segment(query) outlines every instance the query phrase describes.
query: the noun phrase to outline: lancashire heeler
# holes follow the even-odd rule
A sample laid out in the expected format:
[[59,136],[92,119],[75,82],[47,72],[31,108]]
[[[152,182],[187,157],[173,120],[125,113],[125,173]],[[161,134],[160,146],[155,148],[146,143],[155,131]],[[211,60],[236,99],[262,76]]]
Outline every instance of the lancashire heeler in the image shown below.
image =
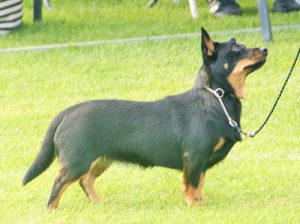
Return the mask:
[[234,38],[224,43],[213,42],[206,31],[202,27],[202,48],[203,64],[198,74],[193,88],[183,93],[152,102],[140,102],[121,100],[96,100],[82,103],[66,109],[58,114],[49,126],[39,153],[23,179],[24,185],[39,175],[51,164],[56,156],[60,161],[62,168],[54,183],[48,203],[48,209],[57,208],[62,194],[70,184],[78,180],[83,190],[92,202],[100,202],[94,187],[95,179],[99,176],[115,161],[131,162],[146,167],[158,166],[171,168],[183,171],[183,192],[186,202],[191,205],[203,205],[203,197],[202,188],[206,170],[223,160],[236,142],[241,140],[240,133],[228,124],[228,120],[217,98],[208,89],[222,88],[225,92],[222,99],[230,115],[240,127],[241,104],[240,100],[244,95],[244,84],[248,74],[262,66],[266,60],[268,49],[256,48],[247,48],[243,45],[236,42]]

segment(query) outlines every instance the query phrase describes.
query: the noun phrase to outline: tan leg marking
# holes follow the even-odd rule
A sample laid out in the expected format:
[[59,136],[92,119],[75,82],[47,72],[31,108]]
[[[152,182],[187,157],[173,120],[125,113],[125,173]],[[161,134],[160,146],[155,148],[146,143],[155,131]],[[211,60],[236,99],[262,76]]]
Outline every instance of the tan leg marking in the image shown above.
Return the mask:
[[111,164],[113,162],[104,158],[98,158],[97,160],[93,162],[88,173],[85,174],[80,180],[80,185],[84,191],[91,202],[98,203],[100,202],[100,199],[95,190],[95,188],[94,186],[96,178],[99,177]]
[[192,205],[196,205],[201,206],[205,204],[203,201],[199,201],[197,197],[197,188],[195,188],[191,185],[187,185],[186,187],[186,191],[184,191],[185,201],[186,199],[187,204]]
[[65,184],[60,190],[56,197],[51,203],[51,204],[48,205],[48,209],[53,210],[53,209],[57,209],[57,208],[59,204],[59,200],[60,202],[61,197],[64,192],[72,182],[69,182]]
[[197,190],[197,198],[206,199],[208,198],[203,192],[204,181],[205,177],[205,173],[202,173],[200,176],[199,182]]
[[187,204],[192,205],[203,206],[205,203],[202,201],[197,200],[198,192],[197,188],[196,188],[189,184],[188,183],[185,177],[183,179],[183,192],[185,199],[187,203]]
[[80,183],[81,186],[84,190],[86,194],[90,200],[91,202],[98,203],[100,202],[100,199],[97,194],[94,187],[95,182],[96,178],[89,173],[88,173],[83,177],[81,178]]

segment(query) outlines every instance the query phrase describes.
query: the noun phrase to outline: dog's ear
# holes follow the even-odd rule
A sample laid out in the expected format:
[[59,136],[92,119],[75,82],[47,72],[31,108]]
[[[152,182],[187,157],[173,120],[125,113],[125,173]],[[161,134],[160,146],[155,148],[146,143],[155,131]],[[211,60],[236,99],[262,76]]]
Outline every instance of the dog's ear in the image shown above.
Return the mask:
[[211,39],[206,30],[202,27],[201,28],[201,35],[202,41],[201,45],[203,58],[205,60],[210,60],[214,58],[216,52],[215,48],[215,44]]

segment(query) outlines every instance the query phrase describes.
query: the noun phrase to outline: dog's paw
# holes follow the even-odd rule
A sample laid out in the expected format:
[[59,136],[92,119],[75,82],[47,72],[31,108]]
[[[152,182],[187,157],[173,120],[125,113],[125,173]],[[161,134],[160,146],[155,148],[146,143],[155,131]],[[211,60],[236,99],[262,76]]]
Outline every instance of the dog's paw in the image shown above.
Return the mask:
[[197,200],[193,201],[190,205],[195,206],[205,206],[205,202],[201,200]]
[[195,206],[204,206],[205,204],[205,202],[200,198],[190,199],[186,198],[186,201],[188,205]]
[[201,195],[200,193],[198,197],[204,200],[208,199],[208,196],[202,193]]

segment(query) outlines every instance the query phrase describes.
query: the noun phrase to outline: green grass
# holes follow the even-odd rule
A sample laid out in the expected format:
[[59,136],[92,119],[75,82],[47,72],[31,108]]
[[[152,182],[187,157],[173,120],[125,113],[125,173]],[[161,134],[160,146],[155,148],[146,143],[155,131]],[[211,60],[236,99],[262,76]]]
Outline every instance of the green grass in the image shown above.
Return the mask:
[[[54,179],[59,169],[59,164],[55,163],[44,173],[26,187],[21,187],[21,179],[36,155],[48,125],[54,116],[63,109],[78,102],[99,98],[117,98],[150,101],[187,90],[193,85],[194,79],[201,62],[200,51],[200,40],[196,38],[188,39],[109,45],[38,52],[25,52],[0,54],[0,202],[0,223],[201,223],[300,223],[300,146],[300,93],[299,62],[277,109],[265,129],[254,139],[248,139],[236,145],[225,161],[208,172],[204,189],[209,198],[205,207],[190,207],[185,204],[181,191],[181,173],[173,170],[158,168],[144,170],[136,166],[115,163],[97,182],[97,190],[103,198],[103,204],[99,206],[89,203],[78,184],[73,184],[64,194],[58,210],[54,212],[48,212],[45,207]],[[210,31],[256,27],[260,25],[255,2],[243,0],[239,1],[244,9],[243,16],[220,19],[209,15],[206,1],[198,1],[200,18],[197,22],[191,19],[187,3],[183,0],[181,5],[175,7],[170,0],[161,0],[156,8],[149,10],[143,7],[147,1],[129,0],[91,0],[79,1],[63,0],[53,2],[53,10],[49,11],[44,10],[44,22],[36,24],[31,23],[32,5],[26,2],[24,24],[22,28],[5,37],[0,37],[0,48],[93,40],[194,32],[199,32],[200,26],[204,26]],[[270,52],[268,60],[264,67],[250,76],[247,81],[242,123],[245,130],[257,129],[268,113],[289,69],[299,46],[300,31],[290,30],[279,32],[273,32],[275,42],[266,44],[259,33],[235,35],[237,40],[249,46],[267,46]],[[299,23],[300,11],[286,14],[271,14],[273,26]],[[229,39],[230,35],[212,36],[214,40],[223,41]]]

